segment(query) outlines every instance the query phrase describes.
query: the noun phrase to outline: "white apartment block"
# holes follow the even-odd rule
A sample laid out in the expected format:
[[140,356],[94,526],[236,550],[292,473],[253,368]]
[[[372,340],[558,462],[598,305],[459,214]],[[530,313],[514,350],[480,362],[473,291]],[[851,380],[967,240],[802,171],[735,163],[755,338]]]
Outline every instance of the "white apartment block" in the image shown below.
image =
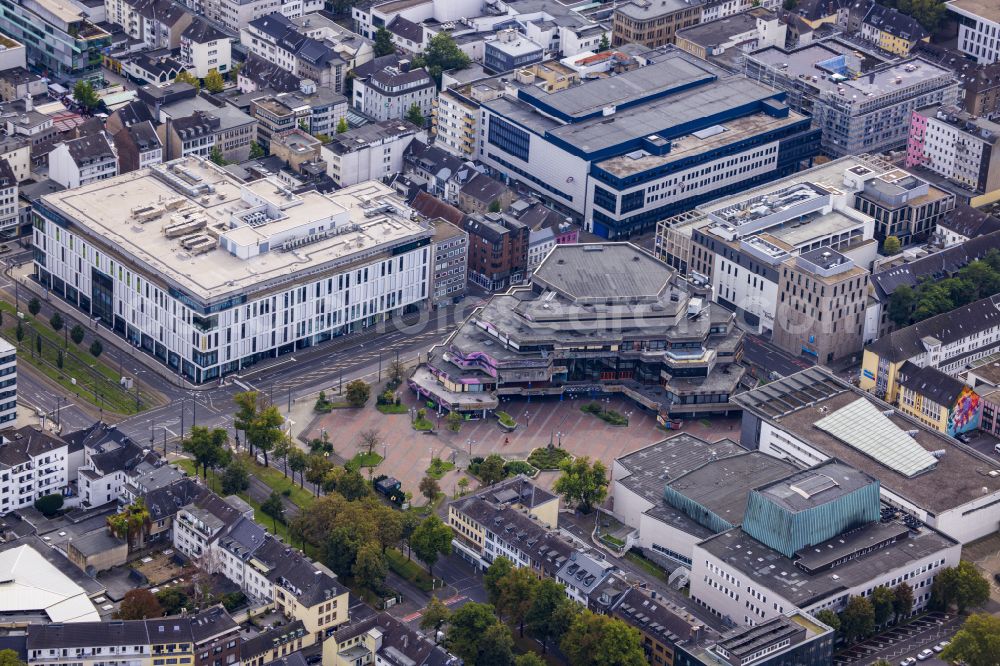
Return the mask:
[[370,181],[326,195],[313,191],[295,194],[273,178],[244,183],[204,159],[184,158],[96,184],[43,197],[35,209],[36,277],[52,292],[191,381],[202,383],[270,358],[305,348],[423,306],[428,296],[428,272],[431,230],[411,220],[411,211],[389,186]]
[[[66,443],[31,427],[24,427],[19,429],[4,431],[0,437],[0,515],[31,505],[38,499],[46,495],[62,493],[68,482],[67,458],[68,450]],[[13,350],[0,356],[0,367],[11,374],[15,383],[3,389],[3,394],[16,392],[16,369]],[[9,402],[16,396],[8,395],[0,409],[9,414]]]
[[7,423],[16,420],[17,374],[16,348],[5,340],[0,340],[0,424]]
[[990,64],[1000,59],[1000,5],[990,0],[952,0],[946,3],[946,8],[955,14],[958,24],[958,34],[957,49],[974,58],[980,64]]
[[200,19],[195,21],[185,29],[181,36],[180,47],[180,59],[197,78],[205,78],[212,69],[224,74],[228,73],[231,68],[231,39],[206,21]]
[[103,132],[96,134],[64,142],[56,146],[49,154],[49,177],[69,190],[114,177],[118,172],[118,164],[117,155],[111,142]]
[[[19,217],[18,190],[18,180],[7,160],[0,158],[0,232],[16,229]],[[2,416],[0,416],[0,423],[4,422]]]
[[1000,189],[1000,124],[973,116],[958,107],[936,105],[915,110],[910,119],[910,129],[907,146],[906,167],[921,165],[931,170],[975,193],[989,193]]
[[417,105],[426,121],[431,118],[436,89],[433,79],[423,68],[412,70],[402,60],[399,67],[389,66],[375,72],[366,79],[356,79],[353,86],[353,108],[379,121],[404,118],[413,105]]
[[285,2],[278,0],[185,0],[185,4],[189,9],[203,13],[205,17],[221,25],[227,30],[237,34],[252,21],[272,13],[278,12],[290,18],[301,16],[306,13],[315,12],[324,8],[323,0],[292,0]]
[[333,136],[332,141],[322,146],[321,155],[327,166],[327,173],[338,186],[343,187],[370,180],[379,180],[403,171],[404,152],[414,139],[426,140],[425,133],[409,123],[397,120],[392,120],[368,124]]

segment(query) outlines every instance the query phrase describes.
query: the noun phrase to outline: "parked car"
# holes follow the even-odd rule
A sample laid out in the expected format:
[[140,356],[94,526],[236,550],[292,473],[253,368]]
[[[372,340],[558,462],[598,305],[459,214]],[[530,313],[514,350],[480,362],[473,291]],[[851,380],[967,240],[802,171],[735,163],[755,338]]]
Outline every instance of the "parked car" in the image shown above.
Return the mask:
[[923,661],[928,659],[932,657],[935,653],[930,649],[923,649],[916,657],[918,661]]
[[939,653],[943,651],[949,644],[951,642],[946,640],[941,642],[933,647],[932,649],[934,653]]
[[912,657],[909,657],[904,659],[900,662],[899,666],[912,666],[916,663],[916,659]]

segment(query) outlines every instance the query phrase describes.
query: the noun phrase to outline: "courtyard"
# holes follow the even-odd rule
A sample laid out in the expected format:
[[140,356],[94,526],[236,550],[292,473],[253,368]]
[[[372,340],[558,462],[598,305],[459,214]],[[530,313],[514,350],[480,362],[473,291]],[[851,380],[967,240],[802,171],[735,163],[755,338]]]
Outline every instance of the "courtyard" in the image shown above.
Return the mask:
[[[384,415],[375,409],[372,400],[362,409],[338,409],[316,418],[301,436],[305,439],[320,438],[325,431],[338,456],[346,460],[357,454],[361,431],[378,429],[382,444],[375,452],[385,458],[373,471],[373,475],[386,475],[398,479],[405,490],[412,493],[414,505],[425,502],[417,489],[433,458],[454,463],[455,469],[446,472],[439,482],[441,489],[450,497],[457,493],[459,481],[472,458],[498,454],[508,460],[525,460],[533,449],[550,445],[561,446],[573,455],[602,460],[609,469],[615,458],[682,431],[712,441],[727,437],[738,438],[738,417],[684,421],[681,430],[668,431],[658,426],[655,415],[638,408],[632,401],[622,397],[604,397],[603,408],[629,416],[628,426],[612,426],[594,415],[581,411],[581,405],[592,401],[584,397],[575,399],[505,399],[501,406],[519,425],[511,432],[503,431],[495,418],[464,422],[458,433],[447,429],[446,416],[427,409],[427,417],[434,425],[434,432],[418,432],[411,427],[412,413]],[[406,390],[400,395],[405,406],[414,409],[428,408]],[[541,472],[536,480],[539,485],[550,489],[559,472]],[[476,488],[476,480],[470,479],[470,491]]]

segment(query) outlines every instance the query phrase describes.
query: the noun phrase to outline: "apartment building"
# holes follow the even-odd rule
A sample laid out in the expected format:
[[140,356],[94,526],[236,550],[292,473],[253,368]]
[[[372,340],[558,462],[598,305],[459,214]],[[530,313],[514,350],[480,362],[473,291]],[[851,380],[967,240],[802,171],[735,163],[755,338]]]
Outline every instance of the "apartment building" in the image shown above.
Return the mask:
[[125,173],[161,163],[163,159],[163,146],[154,126],[150,121],[144,121],[121,129],[113,135],[113,140],[118,159],[118,173]]
[[915,110],[911,117],[906,159],[906,167],[922,166],[946,178],[967,192],[971,205],[978,206],[1000,198],[1000,124],[974,116],[956,106],[935,105]]
[[232,39],[207,21],[201,18],[197,18],[181,32],[180,43],[180,59],[186,66],[191,73],[201,79],[205,78],[214,69],[224,75],[230,71],[232,59],[231,51]]
[[206,94],[199,94],[194,89],[178,89],[175,94],[171,94],[159,102],[151,96],[146,97],[147,103],[154,111],[158,108],[158,121],[164,124],[157,128],[166,150],[165,160],[174,159],[182,155],[175,151],[177,146],[168,146],[164,133],[166,123],[187,118],[187,124],[198,124],[190,118],[197,116],[204,122],[199,124],[211,126],[212,137],[198,137],[205,140],[190,144],[192,149],[204,149],[207,144],[209,150],[214,146],[219,148],[224,158],[229,161],[243,161],[249,157],[250,145],[257,137],[257,119],[232,105]]
[[[56,295],[101,322],[157,360],[195,382],[206,382],[254,363],[305,348],[422,306],[426,299],[431,230],[410,220],[410,209],[387,186],[369,181],[325,196],[314,191],[295,194],[271,177],[244,184],[219,167],[198,158],[189,157],[42,198],[35,209],[36,276]],[[142,224],[159,219],[157,234]],[[219,237],[204,231],[211,224]]]
[[353,108],[378,121],[401,119],[405,117],[414,104],[419,109],[426,122],[431,118],[433,101],[436,96],[436,87],[433,79],[424,68],[410,69],[410,61],[393,56],[386,56],[369,62],[354,71],[353,95],[352,104]]
[[363,43],[357,36],[324,23],[327,19],[319,15],[312,15],[293,20],[279,13],[273,13],[261,17],[251,22],[241,30],[241,42],[250,52],[267,61],[278,65],[298,77],[308,79],[323,87],[342,93],[347,72],[372,58],[371,46]]
[[7,423],[16,420],[17,394],[17,365],[16,348],[4,339],[0,344],[0,383],[0,423]]
[[[7,160],[0,157],[0,234],[16,232],[19,215],[18,190],[18,180],[10,164]],[[0,424],[4,421],[2,412],[0,412]]]
[[1000,9],[989,0],[950,0],[945,4],[948,11],[954,14],[958,22],[958,49],[981,64],[991,64],[1000,60]]
[[[32,505],[38,498],[46,495],[63,493],[68,484],[68,449],[65,442],[31,427],[23,427],[18,429],[6,430],[0,433],[0,515]],[[9,352],[0,363],[10,373],[13,352]],[[2,409],[10,414],[9,395]],[[10,390],[4,387],[4,393]]]
[[254,20],[278,12],[286,17],[297,17],[324,9],[320,0],[292,0],[288,2],[272,0],[185,0],[184,5],[196,13],[202,14],[208,19],[218,24],[231,33],[237,34]]
[[930,33],[914,18],[895,9],[876,3],[871,3],[871,7],[862,21],[860,33],[861,38],[870,41],[883,50],[901,57],[907,57],[918,42],[930,42]]
[[412,666],[437,666],[457,663],[457,658],[451,655],[436,641],[410,628],[402,622],[386,613],[380,613],[353,622],[335,632],[323,644],[322,662],[331,666],[356,666],[360,663],[389,664],[399,662]]
[[900,368],[898,377],[899,395],[897,406],[900,411],[938,431],[954,437],[974,430],[980,427],[983,414],[983,400],[980,395],[963,381],[931,366],[920,367],[910,363],[904,363]]
[[528,277],[527,268],[529,237],[529,228],[512,216],[500,213],[479,213],[467,217],[464,222],[464,229],[469,235],[469,256],[468,277],[471,282],[490,292],[500,292],[520,284]]
[[343,187],[370,180],[382,180],[403,171],[405,154],[410,145],[415,141],[427,138],[425,132],[408,121],[395,119],[371,123],[330,136],[332,140],[321,147],[321,155],[326,164],[327,174],[339,186]]
[[458,299],[465,295],[467,288],[469,237],[467,232],[443,219],[435,219],[430,222],[434,230],[432,241],[433,265],[431,275],[431,286],[429,290],[432,306],[436,307]]
[[481,82],[443,88],[433,102],[432,132],[435,137],[435,146],[448,151],[462,158],[476,159],[480,152],[480,103],[500,97],[504,87],[495,79],[486,79]]
[[47,70],[59,76],[73,77],[82,75],[100,68],[102,60],[102,50],[111,45],[111,35],[90,21],[80,6],[66,0],[5,0],[0,6],[0,29],[27,48],[27,62],[38,68]]
[[918,57],[883,64],[863,71],[862,59],[855,55],[851,47],[834,40],[810,44],[791,50],[773,47],[745,55],[745,73],[749,79],[789,92],[787,102],[793,109],[812,115],[815,126],[822,130],[822,149],[828,155],[839,156],[886,152],[904,147],[907,141],[911,113],[916,109],[935,104],[955,104],[959,99],[960,83],[949,69]]
[[27,627],[27,662],[32,665],[70,666],[74,664],[88,666],[164,666],[171,663],[180,666],[194,666],[194,640],[192,630],[192,618],[178,617],[149,620],[32,624]]
[[172,117],[168,118],[166,123],[159,126],[158,130],[163,147],[164,158],[168,161],[193,156],[207,159],[211,156],[215,147],[216,136],[221,128],[221,121],[217,116],[197,109],[190,116]]
[[76,188],[112,178],[118,175],[118,161],[113,144],[105,132],[99,132],[94,134],[58,144],[49,154],[49,178],[67,188]]
[[559,210],[583,220],[584,227],[599,236],[615,239],[653,229],[658,221],[710,199],[795,173],[818,151],[819,131],[810,128],[810,120],[786,107],[782,93],[727,73],[676,48],[651,52],[644,66],[594,79],[538,87],[535,72],[520,72],[507,82],[504,96],[481,103],[480,160],[497,173],[530,187]]

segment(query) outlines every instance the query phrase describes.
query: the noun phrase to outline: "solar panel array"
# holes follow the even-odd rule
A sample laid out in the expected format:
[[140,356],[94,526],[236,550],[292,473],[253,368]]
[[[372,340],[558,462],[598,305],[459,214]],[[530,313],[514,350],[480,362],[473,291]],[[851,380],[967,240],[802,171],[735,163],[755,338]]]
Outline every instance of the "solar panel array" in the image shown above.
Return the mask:
[[898,427],[884,414],[865,398],[860,398],[814,423],[817,427],[884,465],[907,477],[912,477],[935,466],[938,460],[916,442],[912,437]]

